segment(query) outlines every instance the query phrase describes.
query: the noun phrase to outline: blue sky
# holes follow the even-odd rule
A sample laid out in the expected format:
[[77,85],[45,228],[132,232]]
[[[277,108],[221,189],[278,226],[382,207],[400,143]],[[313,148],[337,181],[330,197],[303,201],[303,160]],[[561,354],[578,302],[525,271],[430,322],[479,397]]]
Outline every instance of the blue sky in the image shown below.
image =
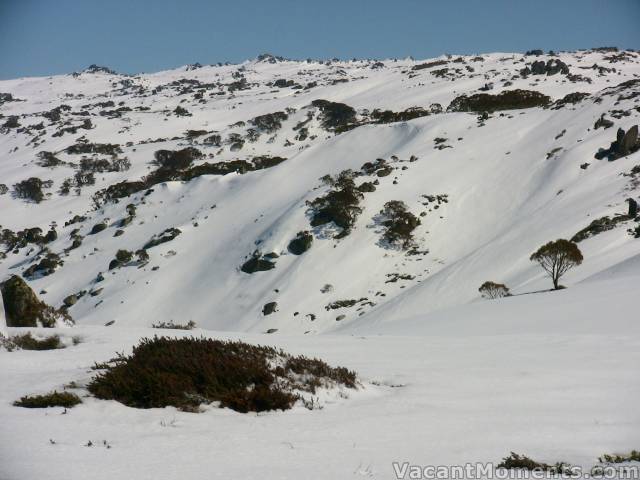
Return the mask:
[[431,57],[445,53],[468,54],[496,51],[524,51],[535,48],[565,50],[603,46],[640,49],[640,0],[295,0],[244,1],[166,0],[0,0],[0,78],[68,73],[95,63],[128,73],[157,71],[190,63],[238,62],[267,52],[291,58],[348,58]]

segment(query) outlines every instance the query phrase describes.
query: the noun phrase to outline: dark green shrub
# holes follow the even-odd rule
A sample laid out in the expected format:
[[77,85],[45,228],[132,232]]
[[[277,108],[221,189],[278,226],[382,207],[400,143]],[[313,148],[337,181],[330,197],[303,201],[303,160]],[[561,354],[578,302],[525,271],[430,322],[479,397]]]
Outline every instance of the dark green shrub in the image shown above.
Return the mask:
[[311,106],[318,108],[321,112],[320,118],[323,127],[328,130],[334,130],[346,126],[355,122],[356,118],[356,111],[351,107],[343,103],[331,102],[323,99],[313,100]]
[[356,374],[342,367],[332,368],[320,360],[292,356],[271,347],[250,345],[242,342],[223,341],[204,338],[179,338],[155,337],[151,339],[142,339],[130,356],[119,355],[112,363],[102,365],[106,368],[88,384],[89,391],[98,398],[116,400],[126,405],[137,408],[158,408],[173,406],[188,411],[195,411],[202,403],[220,402],[220,407],[227,407],[240,412],[290,409],[299,398],[299,392],[315,393],[318,387],[338,384],[350,388],[356,388]]
[[172,170],[182,170],[187,168],[192,164],[194,160],[201,158],[203,155],[201,151],[193,147],[188,147],[178,151],[164,150],[159,150],[154,153],[154,163],[159,166]]
[[123,249],[121,249],[116,252],[115,259],[119,262],[123,264],[127,263],[131,261],[133,257],[133,253],[130,251]]
[[571,239],[571,241],[577,243],[603,232],[614,229],[618,223],[630,220],[630,217],[624,215],[620,215],[612,218],[605,216],[594,220],[586,227],[575,234]]
[[36,177],[32,177],[14,184],[14,192],[17,197],[39,203],[43,201],[45,197],[43,190],[52,186],[52,180],[44,181]]
[[628,454],[622,454],[624,455],[616,454],[605,454],[598,459],[600,463],[621,463],[634,461],[636,462],[640,462],[640,451],[633,450]]
[[171,241],[181,234],[182,232],[180,229],[173,227],[167,229],[158,235],[154,235],[143,247],[144,250],[149,249],[167,242]]
[[288,246],[288,250],[295,255],[300,255],[304,253],[311,248],[313,241],[313,236],[310,232],[306,231],[300,231],[297,235],[293,240],[291,240]]
[[341,238],[349,234],[358,217],[361,213],[362,209],[359,205],[364,196],[358,189],[355,184],[351,175],[347,172],[342,172],[336,180],[331,179],[333,189],[324,195],[306,203],[311,207],[311,220],[310,224],[314,227],[327,224],[332,222],[344,230],[335,238]]
[[413,231],[421,224],[420,219],[409,211],[406,204],[401,201],[394,200],[386,203],[380,214],[382,218],[381,223],[386,229],[383,235],[383,239],[391,244],[399,246],[405,250],[414,245]]
[[65,345],[61,341],[58,335],[49,336],[43,339],[38,339],[32,336],[30,332],[25,334],[16,336],[10,337],[10,341],[16,346],[24,350],[34,350],[38,351],[60,349],[65,348]]
[[545,471],[554,474],[566,474],[571,475],[571,466],[563,462],[559,462],[553,465],[551,465],[533,460],[525,455],[520,455],[512,452],[509,456],[502,459],[502,461],[495,467],[499,469],[519,469],[531,471]]
[[78,404],[82,403],[81,399],[75,394],[68,392],[59,392],[55,391],[44,395],[24,396],[12,405],[27,408],[36,408],[59,407],[71,408]]
[[251,274],[261,271],[267,271],[275,268],[276,264],[269,259],[271,258],[266,258],[265,259],[266,255],[261,255],[260,252],[254,252],[249,260],[248,260],[240,267],[242,272],[246,273]]
[[262,131],[269,133],[273,133],[282,127],[282,122],[287,120],[288,116],[285,112],[280,111],[258,116],[250,120],[250,123]]
[[536,91],[523,90],[517,89],[505,91],[495,95],[483,93],[469,96],[463,95],[455,98],[448,107],[448,111],[459,112],[490,112],[503,110],[520,109],[548,106],[551,100],[550,97]]

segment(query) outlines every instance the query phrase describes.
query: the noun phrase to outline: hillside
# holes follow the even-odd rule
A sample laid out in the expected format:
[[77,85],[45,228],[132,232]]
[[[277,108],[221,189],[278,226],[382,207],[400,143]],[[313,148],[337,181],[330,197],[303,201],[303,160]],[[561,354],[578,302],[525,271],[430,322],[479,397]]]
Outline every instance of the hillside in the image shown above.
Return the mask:
[[[640,54],[603,49],[555,54],[536,52],[414,60],[297,62],[266,55],[239,65],[189,66],[169,71],[128,76],[97,66],[70,75],[2,81],[0,152],[0,217],[3,245],[0,280],[21,274],[44,301],[57,308],[65,304],[78,325],[148,326],[159,322],[194,323],[203,328],[232,331],[315,333],[396,321],[479,300],[478,287],[487,279],[507,284],[515,295],[549,289],[550,281],[528,257],[542,244],[557,238],[571,238],[596,219],[627,214],[627,198],[638,198],[638,152],[595,159],[598,150],[609,148],[619,128],[628,131],[640,117]],[[561,280],[570,287],[633,260],[640,252],[640,241],[627,231],[638,227],[632,219],[620,218],[608,230],[578,242],[586,260]],[[387,222],[395,219],[415,226],[405,238],[393,238]],[[128,250],[119,264],[110,264],[119,250]],[[32,177],[40,182],[15,186]]]

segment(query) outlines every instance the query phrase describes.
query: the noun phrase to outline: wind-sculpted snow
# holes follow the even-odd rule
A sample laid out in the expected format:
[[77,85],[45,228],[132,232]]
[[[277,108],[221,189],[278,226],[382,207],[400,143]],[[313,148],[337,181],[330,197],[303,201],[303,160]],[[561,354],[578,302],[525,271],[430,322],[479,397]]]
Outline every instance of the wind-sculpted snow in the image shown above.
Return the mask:
[[[558,238],[570,239],[602,217],[615,218],[579,237],[584,262],[561,279],[569,287],[640,255],[636,218],[628,214],[628,198],[638,198],[639,144],[634,126],[640,123],[640,54],[594,50],[548,55],[497,54],[420,60],[295,62],[272,57],[236,65],[191,66],[169,71],[128,76],[95,65],[81,73],[43,78],[25,78],[0,82],[0,282],[19,273],[46,303],[58,309],[71,294],[78,300],[64,307],[80,325],[148,326],[165,321],[222,330],[314,333],[382,322],[389,323],[480,300],[478,289],[486,280],[505,284],[514,295],[549,289],[550,281],[528,258],[539,246]],[[109,267],[120,250],[138,258]],[[39,271],[51,258],[56,258],[55,267]]]

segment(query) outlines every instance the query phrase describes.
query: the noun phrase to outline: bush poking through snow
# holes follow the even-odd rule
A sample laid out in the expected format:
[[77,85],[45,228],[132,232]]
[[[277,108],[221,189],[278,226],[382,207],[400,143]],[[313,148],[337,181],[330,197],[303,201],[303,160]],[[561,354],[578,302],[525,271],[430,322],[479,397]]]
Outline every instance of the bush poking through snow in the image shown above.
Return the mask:
[[550,242],[544,245],[531,255],[530,260],[539,263],[540,265],[551,278],[555,289],[559,289],[559,279],[570,269],[581,264],[583,259],[582,254],[577,245],[573,242],[563,239]]
[[516,90],[504,91],[498,94],[494,95],[482,93],[469,96],[463,95],[455,98],[448,107],[448,111],[457,112],[491,112],[495,111],[541,107],[549,105],[551,98],[537,91],[521,90]]
[[510,296],[509,289],[506,285],[497,283],[490,281],[486,281],[480,286],[479,291],[483,298],[490,299],[502,298],[503,297]]
[[51,180],[44,181],[36,177],[32,177],[14,184],[14,190],[16,197],[32,201],[36,203],[40,203],[45,199],[45,195],[43,189],[49,188],[53,185]]
[[555,475],[561,474],[564,475],[571,475],[571,466],[563,462],[559,462],[553,465],[551,465],[536,461],[524,455],[520,455],[512,452],[509,456],[502,459],[502,461],[495,467],[499,469],[518,469],[532,471],[548,472]]
[[32,350],[39,351],[61,349],[66,347],[61,341],[59,335],[54,335],[39,339],[32,336],[30,332],[25,334],[10,337],[9,340],[14,346],[24,350]]
[[332,222],[337,226],[344,230],[334,238],[343,238],[349,234],[358,217],[363,210],[359,205],[364,196],[357,188],[349,171],[347,171],[342,173],[335,179],[329,179],[333,189],[323,196],[307,202],[307,205],[311,207],[311,226],[314,227],[327,224]]
[[295,255],[300,255],[304,253],[310,249],[313,242],[313,235],[308,231],[300,231],[293,240],[292,239],[288,245],[288,251]]
[[356,373],[341,367],[333,368],[320,360],[303,357],[295,357],[271,347],[250,345],[242,342],[224,341],[205,338],[179,338],[155,337],[141,340],[130,356],[119,355],[111,364],[103,365],[106,369],[95,377],[87,387],[96,398],[114,400],[135,408],[158,408],[173,406],[185,411],[196,411],[200,405],[215,402],[239,412],[278,410],[285,410],[290,408],[307,393],[314,394],[318,388],[342,386],[348,388],[357,388]]
[[382,218],[381,224],[386,227],[383,237],[384,240],[393,245],[399,246],[405,250],[415,245],[413,236],[413,232],[421,223],[418,217],[408,211],[407,205],[401,201],[393,200],[386,203],[380,214]]
[[60,392],[54,391],[44,395],[24,396],[19,400],[14,402],[12,405],[27,408],[36,408],[59,407],[71,408],[76,405],[82,403],[81,399],[75,394],[68,392]]
[[196,323],[192,320],[191,320],[185,324],[177,324],[172,321],[166,322],[160,322],[152,324],[152,328],[159,329],[168,329],[187,330],[191,330],[196,328]]
[[600,463],[621,463],[634,461],[636,462],[640,462],[640,451],[633,450],[628,454],[605,454],[598,458]]
[[161,233],[152,237],[143,247],[144,250],[149,249],[162,244],[173,240],[183,232],[179,228],[172,227],[165,230]]

